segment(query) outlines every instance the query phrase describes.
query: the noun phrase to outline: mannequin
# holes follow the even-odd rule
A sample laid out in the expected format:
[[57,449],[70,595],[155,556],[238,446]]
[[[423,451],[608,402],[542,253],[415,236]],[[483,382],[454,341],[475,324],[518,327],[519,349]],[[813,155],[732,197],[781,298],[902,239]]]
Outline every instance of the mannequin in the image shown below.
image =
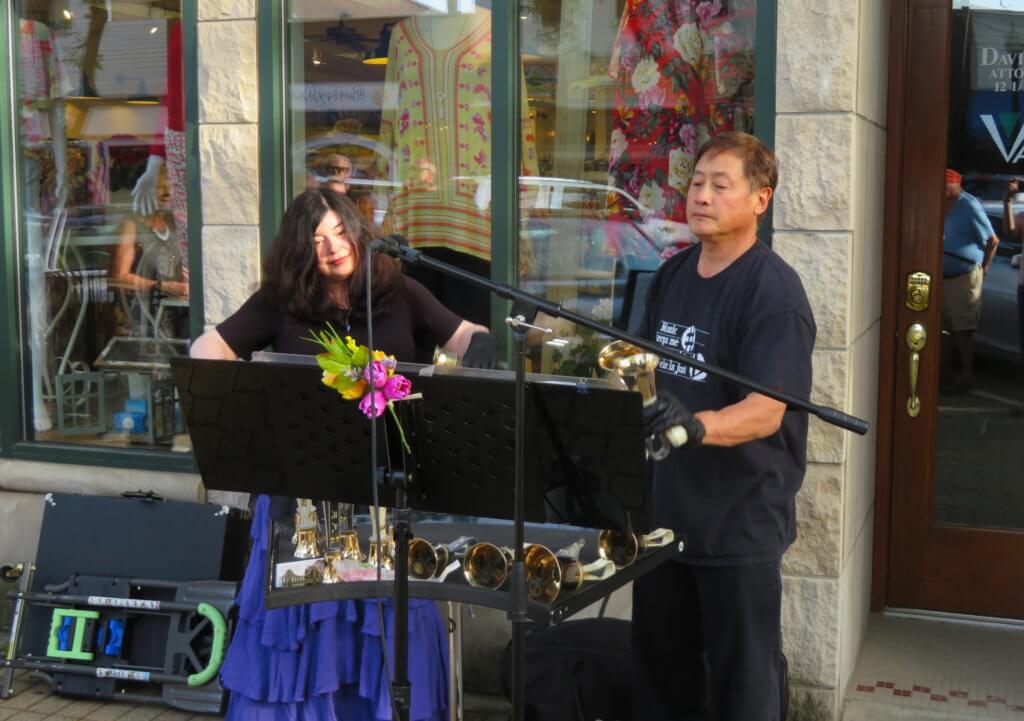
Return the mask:
[[[25,181],[23,210],[25,214],[26,250],[25,262],[29,315],[29,337],[33,406],[33,426],[38,433],[52,429],[52,421],[43,396],[43,381],[47,374],[45,335],[49,319],[45,277],[43,217],[53,211],[62,212],[67,200],[67,148],[64,98],[70,93],[70,85],[64,73],[57,40],[45,23],[30,18],[22,18],[19,23],[20,83],[20,139]],[[42,148],[50,149],[54,165],[54,194],[49,195],[43,185],[43,169],[37,155],[29,152]]]
[[166,163],[167,178],[170,187],[172,211],[179,239],[181,257],[187,283],[188,271],[188,247],[187,228],[188,224],[186,166],[185,156],[182,33],[180,19],[168,23],[166,70],[167,74],[166,93],[163,102],[166,112],[166,124],[164,132],[164,143],[151,146],[146,168],[138,180],[132,192],[133,210],[141,216],[149,216],[156,212],[159,206],[157,191],[161,170]]
[[[478,7],[475,12],[416,16],[397,23],[391,31],[380,142],[391,150],[390,158],[379,155],[377,175],[402,184],[386,202],[389,211],[384,230],[406,235],[411,245],[439,259],[481,275],[490,276],[490,190],[492,126],[491,79],[491,11]],[[488,324],[490,303],[488,293],[417,267],[413,272],[450,310],[473,322]],[[522,120],[522,174],[537,175],[537,164],[533,123],[525,109]]]
[[694,241],[686,224],[686,192],[693,170],[693,159],[699,146],[712,136],[727,130],[750,130],[752,116],[753,42],[753,0],[627,0],[608,72],[618,81],[613,115],[609,163],[610,183],[632,195],[657,219],[665,257]]

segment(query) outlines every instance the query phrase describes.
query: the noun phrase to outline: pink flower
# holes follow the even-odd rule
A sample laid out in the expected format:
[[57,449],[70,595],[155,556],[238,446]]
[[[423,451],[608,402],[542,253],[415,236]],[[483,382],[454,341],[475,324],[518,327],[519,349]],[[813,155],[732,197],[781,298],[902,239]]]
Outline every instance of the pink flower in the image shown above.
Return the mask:
[[705,0],[704,2],[700,2],[697,7],[697,14],[701,24],[706,27],[711,19],[719,14],[722,9],[722,4],[721,0]]
[[696,150],[696,128],[691,124],[687,123],[682,125],[679,130],[678,135],[684,150],[692,155]]
[[387,383],[388,377],[388,372],[386,367],[380,360],[373,360],[366,368],[363,374],[364,378],[376,389],[383,389]]
[[368,418],[378,417],[382,415],[388,404],[388,400],[384,393],[380,391],[373,391],[363,396],[359,403],[359,409]]
[[411,389],[411,382],[405,377],[401,375],[392,375],[387,381],[384,387],[383,392],[388,400],[398,400],[406,397],[409,393]]

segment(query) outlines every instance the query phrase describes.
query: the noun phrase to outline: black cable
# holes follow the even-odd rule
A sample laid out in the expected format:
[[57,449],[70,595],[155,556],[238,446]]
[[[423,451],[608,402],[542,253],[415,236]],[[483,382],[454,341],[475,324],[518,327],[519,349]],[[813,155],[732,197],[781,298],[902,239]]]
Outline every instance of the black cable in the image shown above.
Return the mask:
[[[366,256],[366,286],[365,293],[368,359],[371,421],[371,475],[373,506],[371,510],[371,534],[376,521],[381,519],[378,510],[380,508],[377,479],[377,420],[373,365],[374,357],[372,298],[372,259],[373,253],[368,246],[365,250]],[[398,719],[399,715],[394,690],[384,617],[382,587],[382,573],[385,544],[383,523],[377,527],[376,589],[375,593],[382,659],[393,719]],[[390,468],[390,456],[387,462]]]

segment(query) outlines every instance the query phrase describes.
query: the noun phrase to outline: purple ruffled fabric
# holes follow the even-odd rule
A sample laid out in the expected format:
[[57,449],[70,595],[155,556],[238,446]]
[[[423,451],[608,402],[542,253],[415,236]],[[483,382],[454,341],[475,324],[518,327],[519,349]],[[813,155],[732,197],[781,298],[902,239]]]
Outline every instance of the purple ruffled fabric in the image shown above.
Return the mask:
[[[222,685],[231,692],[226,719],[252,721],[390,721],[392,715],[382,654],[377,600],[333,601],[268,610],[263,607],[263,590],[268,558],[269,497],[258,497],[251,528],[252,550],[238,597],[239,617],[220,675]],[[445,625],[433,601],[410,600],[409,673],[412,690],[410,717],[414,721],[440,721],[448,716],[448,651]],[[390,599],[382,603],[390,659],[394,617]]]

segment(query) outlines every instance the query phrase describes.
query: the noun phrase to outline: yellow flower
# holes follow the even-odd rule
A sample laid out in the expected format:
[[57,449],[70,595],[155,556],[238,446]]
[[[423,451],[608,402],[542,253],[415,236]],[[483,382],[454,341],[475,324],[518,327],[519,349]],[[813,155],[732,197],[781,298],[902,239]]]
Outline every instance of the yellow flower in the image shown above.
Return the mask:
[[367,384],[367,382],[363,379],[361,379],[344,390],[340,392],[343,398],[349,400],[355,400],[361,398],[364,394]]
[[373,360],[382,360],[388,357],[384,351],[376,350],[372,353]]
[[335,382],[337,378],[337,374],[329,372],[325,370],[322,374],[322,383],[329,387],[333,387]]

